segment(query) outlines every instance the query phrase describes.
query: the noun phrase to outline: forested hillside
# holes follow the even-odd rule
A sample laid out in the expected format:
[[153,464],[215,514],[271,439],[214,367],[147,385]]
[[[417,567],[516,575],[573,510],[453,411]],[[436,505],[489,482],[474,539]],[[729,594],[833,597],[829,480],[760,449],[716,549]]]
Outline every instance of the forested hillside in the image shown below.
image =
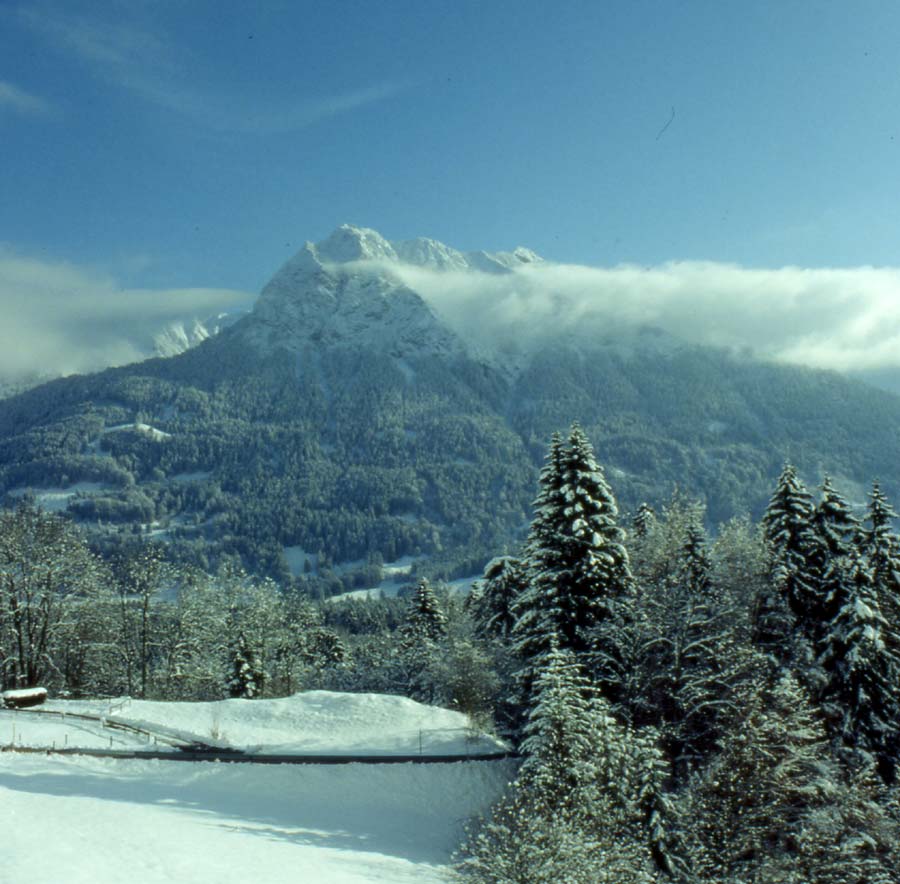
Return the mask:
[[386,562],[405,556],[428,556],[435,576],[451,577],[476,571],[490,552],[517,542],[528,515],[543,439],[577,415],[604,456],[626,508],[666,498],[675,485],[690,485],[706,503],[713,524],[743,511],[758,514],[782,460],[789,455],[812,482],[829,470],[858,502],[865,478],[878,475],[894,493],[893,464],[900,460],[900,399],[830,373],[760,364],[707,349],[625,355],[610,347],[575,353],[545,350],[514,380],[471,360],[406,359],[407,376],[384,354],[338,352],[299,357],[280,352],[261,358],[225,335],[181,356],[52,383],[0,402],[0,486],[5,491],[91,484],[67,500],[70,513],[98,531],[98,543],[111,549],[153,524],[176,558],[210,568],[229,555],[256,573],[288,579],[284,547],[301,547],[320,568],[377,554]]
[[377,583],[379,565],[411,557],[420,573],[446,578],[475,574],[493,552],[514,546],[524,534],[543,446],[550,433],[578,418],[607,465],[625,509],[667,498],[676,486],[688,486],[705,503],[710,526],[739,513],[759,514],[782,462],[789,457],[810,482],[829,472],[858,505],[869,477],[879,476],[890,494],[900,489],[893,466],[900,461],[900,398],[832,373],[759,362],[725,351],[689,346],[651,329],[546,333],[511,356],[506,341],[490,352],[465,340],[396,273],[402,259],[459,267],[475,281],[513,272],[516,264],[537,260],[532,253],[462,255],[430,241],[392,245],[372,231],[344,227],[318,246],[309,244],[267,284],[252,314],[183,355],[55,381],[0,401],[0,490],[9,504],[28,490],[91,528],[94,546],[112,555],[140,537],[164,541],[172,559],[210,570],[225,562],[322,594]]

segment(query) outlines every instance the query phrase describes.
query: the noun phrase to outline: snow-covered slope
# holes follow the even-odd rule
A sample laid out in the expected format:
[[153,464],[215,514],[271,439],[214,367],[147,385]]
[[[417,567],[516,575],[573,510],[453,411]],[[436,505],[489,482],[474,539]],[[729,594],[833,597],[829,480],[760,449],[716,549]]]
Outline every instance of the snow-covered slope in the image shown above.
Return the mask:
[[[317,884],[428,884],[447,880],[447,868],[468,819],[487,810],[514,774],[512,761],[417,765],[267,766],[11,754],[0,754],[0,825],[5,833],[0,882],[7,884],[119,884],[244,884],[248,881],[282,884],[305,881]],[[100,712],[209,736],[213,732],[235,745],[270,744],[316,747],[326,753],[408,749],[411,731],[444,736],[466,721],[462,715],[391,696],[311,692],[280,700],[186,703],[51,701],[46,708]],[[0,743],[43,745],[82,744],[103,747],[108,739],[95,724],[36,712],[0,712]],[[141,738],[113,730],[114,748],[140,748]]]
[[462,837],[464,820],[484,811],[497,798],[513,772],[509,763],[314,767],[237,765],[6,755],[0,756],[0,824],[5,834],[0,880],[5,884],[242,884],[252,881],[268,884],[430,884],[447,880],[447,866]]

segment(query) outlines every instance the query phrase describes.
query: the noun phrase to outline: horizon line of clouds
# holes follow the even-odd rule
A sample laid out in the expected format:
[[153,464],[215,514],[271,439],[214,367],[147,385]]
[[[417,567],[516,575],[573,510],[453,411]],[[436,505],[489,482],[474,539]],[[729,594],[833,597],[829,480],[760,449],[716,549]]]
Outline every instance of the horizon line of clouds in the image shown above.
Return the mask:
[[6,80],[0,80],[0,110],[7,110],[33,116],[50,116],[54,111],[53,106],[46,100],[21,88]]
[[89,65],[107,81],[159,107],[180,114],[212,129],[235,133],[272,135],[301,129],[324,119],[353,111],[387,99],[408,89],[409,83],[394,81],[373,82],[354,89],[260,109],[259,101],[245,102],[237,110],[235,97],[204,93],[186,84],[191,58],[189,51],[163,39],[145,28],[121,22],[115,24],[66,13],[55,7],[46,5],[38,8],[20,7],[18,13],[20,22],[68,54]]
[[[507,275],[472,271],[439,271],[414,265],[365,261],[359,266],[389,272],[422,296],[451,327],[477,344],[524,349],[561,336],[614,339],[629,329],[656,328],[683,342],[750,351],[759,358],[848,372],[900,370],[900,268],[887,267],[758,269],[706,261],[669,262],[651,267],[625,265],[605,268],[549,263],[526,265]],[[252,304],[257,295],[232,289],[189,287],[156,290],[122,285],[112,275],[67,262],[28,257],[0,243],[0,311],[5,319],[0,334],[0,376],[40,371],[56,374],[93,370],[147,357],[153,336],[170,322],[200,320]]]
[[230,289],[191,287],[154,290],[120,285],[113,276],[65,262],[41,260],[23,255],[0,243],[0,313],[5,318],[0,331],[0,379],[31,375],[53,376],[98,370],[143,359],[153,355],[154,337],[172,323],[205,319],[246,305],[253,299],[249,293]]
[[865,372],[900,368],[900,267],[809,268],[790,266],[774,269],[759,269],[709,261],[672,261],[649,267],[626,264],[605,268],[544,262],[522,266],[509,274],[437,271],[411,265],[394,265],[392,272],[421,295],[462,334],[487,344],[502,343],[515,349],[517,340],[533,344],[559,333],[573,336],[615,334],[617,329],[657,328],[684,342],[752,352],[758,358],[846,372]]

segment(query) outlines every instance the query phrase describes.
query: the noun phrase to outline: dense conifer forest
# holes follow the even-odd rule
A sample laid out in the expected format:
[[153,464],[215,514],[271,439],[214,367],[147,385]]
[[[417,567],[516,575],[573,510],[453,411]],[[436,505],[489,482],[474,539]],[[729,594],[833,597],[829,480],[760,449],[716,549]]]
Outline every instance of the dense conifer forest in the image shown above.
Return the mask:
[[900,874],[900,815],[896,769],[900,751],[900,543],[892,528],[895,513],[878,483],[873,484],[863,513],[850,506],[830,478],[811,493],[790,464],[785,464],[760,522],[735,517],[707,534],[707,516],[687,488],[656,509],[644,503],[624,518],[584,431],[578,426],[551,440],[527,537],[518,551],[492,559],[468,596],[449,595],[440,582],[420,579],[399,599],[313,601],[296,587],[252,577],[227,564],[213,574],[170,562],[159,545],[135,543],[123,554],[100,557],[71,519],[39,510],[28,498],[0,514],[0,651],[3,688],[44,685],[58,695],[201,699],[278,696],[309,688],[398,693],[467,712],[476,726],[496,728],[517,746],[522,759],[517,778],[488,818],[472,824],[456,872],[472,882],[642,881],[729,882],[895,882]]

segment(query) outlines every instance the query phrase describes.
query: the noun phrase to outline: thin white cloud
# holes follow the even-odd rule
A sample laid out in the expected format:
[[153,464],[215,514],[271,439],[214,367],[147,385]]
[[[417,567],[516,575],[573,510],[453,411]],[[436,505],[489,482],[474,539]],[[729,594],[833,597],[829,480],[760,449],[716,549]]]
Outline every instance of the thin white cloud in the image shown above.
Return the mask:
[[331,117],[350,112],[387,99],[405,90],[408,86],[402,83],[382,82],[348,92],[326,96],[304,102],[267,108],[261,111],[250,107],[239,113],[224,108],[214,109],[207,108],[202,111],[215,128],[263,134],[276,134],[300,129]]
[[470,272],[445,273],[408,265],[393,269],[461,332],[487,346],[538,343],[556,334],[607,337],[626,327],[655,327],[687,342],[752,351],[759,357],[809,366],[856,372],[900,368],[900,269],[865,267],[844,269],[788,267],[766,270],[708,262],[674,262],[648,268],[625,265],[605,269],[548,263],[528,265],[507,275]]
[[45,261],[20,255],[9,248],[0,248],[0,352],[0,377],[8,378],[28,374],[54,375],[88,371],[145,358],[152,350],[153,337],[172,321],[203,319],[251,302],[249,293],[230,290],[197,288],[156,290],[124,288],[111,276],[66,263]]
[[272,134],[300,129],[330,117],[350,112],[391,97],[407,88],[406,84],[394,82],[374,82],[353,90],[288,102],[274,102],[266,96],[244,97],[197,90],[191,69],[198,63],[186,49],[144,27],[121,20],[114,23],[71,14],[51,5],[36,7],[24,7],[19,10],[20,21],[57,47],[90,66],[97,75],[151,103],[189,118],[206,127],[225,132]]
[[7,81],[0,80],[0,111],[6,110],[29,115],[45,116],[52,113],[52,107],[47,101],[24,90]]

